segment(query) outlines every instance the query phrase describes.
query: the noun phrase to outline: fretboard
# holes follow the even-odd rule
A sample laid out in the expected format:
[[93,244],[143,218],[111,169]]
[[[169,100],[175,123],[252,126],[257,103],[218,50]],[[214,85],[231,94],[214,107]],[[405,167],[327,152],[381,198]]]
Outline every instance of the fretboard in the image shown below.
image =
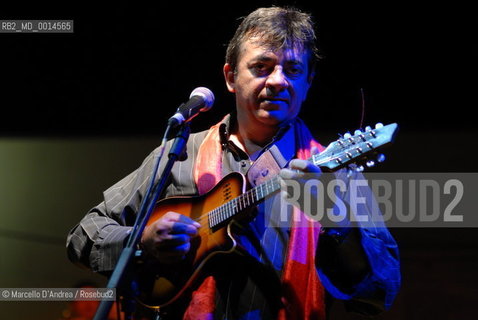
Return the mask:
[[[220,206],[208,213],[209,227],[213,228],[229,220],[234,216],[243,211],[257,205],[267,197],[280,189],[280,178],[277,176],[251,189],[232,200]],[[314,155],[311,159],[307,159],[317,165],[320,165],[322,156],[318,155]]]
[[247,191],[239,196],[215,209],[208,213],[209,223],[209,227],[213,228],[229,220],[237,214],[257,205],[267,197],[280,189],[280,178],[277,176]]

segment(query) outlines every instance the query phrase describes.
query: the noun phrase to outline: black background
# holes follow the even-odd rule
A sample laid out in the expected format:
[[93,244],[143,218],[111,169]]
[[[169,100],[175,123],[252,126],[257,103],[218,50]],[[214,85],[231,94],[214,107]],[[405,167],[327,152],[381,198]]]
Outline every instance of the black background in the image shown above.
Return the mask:
[[[476,172],[475,156],[477,132],[475,123],[476,45],[475,10],[458,2],[389,1],[383,2],[282,1],[226,2],[217,3],[168,1],[150,3],[118,1],[114,3],[74,4],[57,1],[45,3],[0,4],[0,19],[74,19],[74,34],[0,34],[0,137],[81,137],[162,135],[167,120],[197,86],[206,86],[214,92],[217,99],[212,110],[196,118],[192,125],[195,131],[209,127],[233,109],[233,95],[227,92],[222,75],[226,45],[240,22],[238,18],[261,6],[291,4],[316,17],[320,52],[324,56],[301,116],[323,144],[324,138],[358,128],[362,117],[362,90],[365,103],[364,125],[397,122],[401,128],[396,143],[389,151],[389,160],[375,169],[379,171],[434,172]],[[384,317],[388,319],[455,319],[470,315],[476,303],[476,272],[478,245],[475,229],[401,229],[390,230],[400,245],[403,268],[403,286],[394,310]]]
[[[181,1],[153,3],[128,2],[84,4],[68,4],[56,1],[45,3],[17,3],[14,7],[1,5],[1,19],[74,19],[74,34],[0,34],[1,53],[0,100],[2,115],[0,135],[82,135],[161,134],[166,120],[195,87],[207,86],[216,94],[214,110],[194,121],[193,129],[204,129],[220,118],[233,107],[232,95],[227,92],[222,76],[225,48],[239,22],[238,18],[258,7],[285,3],[281,1],[230,2],[189,4]],[[301,115],[315,130],[339,132],[357,129],[361,120],[363,90],[365,105],[364,124],[398,122],[404,131],[446,131],[474,129],[475,99],[471,99],[473,73],[471,63],[476,50],[471,9],[455,3],[419,3],[403,1],[380,3],[363,2],[330,4],[324,0],[311,3],[303,2],[286,2],[313,14],[318,23],[319,46],[323,57],[316,79]]]

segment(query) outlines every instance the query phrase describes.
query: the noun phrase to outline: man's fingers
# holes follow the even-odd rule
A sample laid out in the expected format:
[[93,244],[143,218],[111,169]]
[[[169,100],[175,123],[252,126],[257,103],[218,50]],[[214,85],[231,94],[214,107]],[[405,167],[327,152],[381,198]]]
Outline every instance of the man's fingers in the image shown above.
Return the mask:
[[314,173],[319,173],[321,172],[320,168],[316,166],[312,163],[306,160],[297,159],[293,159],[289,164],[289,168],[293,170],[297,170],[305,172]]
[[198,228],[202,225],[190,218],[181,214],[174,212],[169,212],[146,228],[143,233],[142,240],[145,250],[155,256],[158,260],[166,263],[169,262],[176,262],[184,258],[190,249],[191,246],[190,239],[198,235]]
[[201,226],[198,222],[194,220],[189,217],[180,214],[179,217],[180,215],[178,222],[195,226],[197,228]]
[[198,222],[192,219],[191,218],[176,212],[171,212],[171,211],[167,213],[166,213],[164,217],[165,218],[169,221],[175,222],[179,222],[185,224],[187,224],[195,226],[197,228],[201,226]]
[[293,172],[289,169],[281,169],[279,173],[280,177],[283,179],[292,179],[292,178],[294,174],[294,172]]
[[171,227],[170,235],[171,234],[185,234],[189,236],[196,236],[198,233],[198,229],[196,226],[179,222],[174,222]]

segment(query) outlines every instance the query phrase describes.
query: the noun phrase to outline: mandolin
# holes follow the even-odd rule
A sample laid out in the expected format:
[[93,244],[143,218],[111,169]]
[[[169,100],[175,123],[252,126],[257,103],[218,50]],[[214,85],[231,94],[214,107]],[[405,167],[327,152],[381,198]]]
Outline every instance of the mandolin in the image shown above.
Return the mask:
[[[255,206],[267,197],[280,190],[280,180],[278,176],[271,179],[246,191],[246,178],[238,172],[233,172],[226,176],[208,192],[200,196],[187,197],[177,196],[164,199],[158,202],[147,223],[149,225],[170,211],[177,212],[197,221],[202,225],[198,231],[198,236],[191,239],[191,247],[185,258],[173,268],[157,268],[165,269],[152,274],[144,271],[140,277],[140,293],[137,299],[144,306],[158,310],[173,303],[185,294],[198,278],[207,262],[214,256],[218,254],[232,253],[236,249],[237,244],[231,232],[231,221]],[[314,155],[308,160],[325,171],[331,172],[348,166],[353,163],[357,164],[354,170],[363,171],[363,163],[371,167],[375,160],[381,163],[384,159],[383,154],[377,154],[381,149],[392,143],[398,130],[398,125],[394,123],[384,126],[378,122],[374,129],[367,127],[362,131],[356,130],[353,136],[348,132],[338,140],[333,142],[322,152]]]

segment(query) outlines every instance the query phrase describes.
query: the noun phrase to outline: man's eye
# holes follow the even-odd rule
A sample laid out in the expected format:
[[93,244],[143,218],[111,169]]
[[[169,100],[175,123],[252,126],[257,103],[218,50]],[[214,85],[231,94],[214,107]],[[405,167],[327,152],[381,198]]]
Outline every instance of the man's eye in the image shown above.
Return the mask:
[[265,64],[257,64],[253,66],[253,69],[256,74],[262,75],[267,73],[268,71],[268,66]]
[[297,67],[292,66],[287,68],[287,73],[291,75],[299,75],[303,72],[302,68],[298,67]]
[[266,69],[266,65],[264,64],[257,64],[256,66],[255,64],[255,69],[258,70],[264,70]]

